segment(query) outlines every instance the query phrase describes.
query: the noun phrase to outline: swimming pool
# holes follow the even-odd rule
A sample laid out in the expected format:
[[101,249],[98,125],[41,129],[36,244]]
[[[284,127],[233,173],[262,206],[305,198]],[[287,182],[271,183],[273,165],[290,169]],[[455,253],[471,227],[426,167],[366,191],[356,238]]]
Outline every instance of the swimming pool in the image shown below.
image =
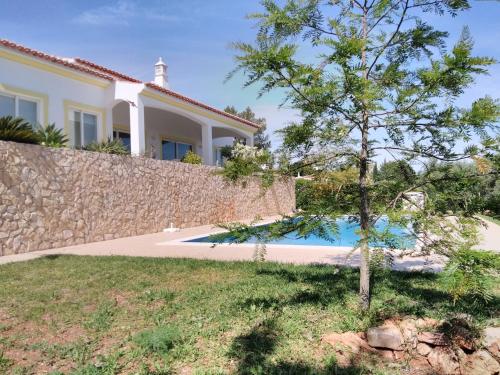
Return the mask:
[[[268,244],[277,245],[325,246],[333,246],[354,247],[359,239],[357,232],[360,228],[358,223],[350,221],[346,218],[340,218],[336,220],[338,230],[336,235],[330,232],[330,238],[328,239],[312,234],[306,237],[300,237],[296,231],[290,233],[279,239],[269,241]],[[415,244],[415,238],[406,228],[390,225],[386,218],[381,218],[377,223],[375,227],[378,231],[382,231],[386,230],[394,237],[394,241],[397,242],[397,246],[391,245],[400,248],[413,248]],[[187,240],[183,242],[202,243],[234,243],[234,239],[229,233],[225,235],[223,234],[211,235]],[[387,247],[384,243],[369,243],[373,247]],[[244,243],[257,243],[257,238],[251,237]]]

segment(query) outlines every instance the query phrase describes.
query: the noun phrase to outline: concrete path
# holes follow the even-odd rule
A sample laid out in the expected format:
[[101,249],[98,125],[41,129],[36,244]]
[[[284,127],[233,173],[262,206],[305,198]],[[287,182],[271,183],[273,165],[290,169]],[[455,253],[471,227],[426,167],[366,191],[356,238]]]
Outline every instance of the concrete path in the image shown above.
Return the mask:
[[[48,255],[61,254],[87,255],[94,256],[128,256],[205,259],[229,261],[253,260],[255,248],[253,244],[230,245],[224,244],[213,247],[208,243],[198,243],[182,242],[186,239],[198,237],[221,231],[213,226],[201,226],[193,228],[189,228],[173,233],[156,233],[54,249],[0,257],[0,264],[29,260]],[[355,266],[359,265],[359,253],[351,254],[351,248],[343,247],[314,246],[276,245],[267,245],[267,251],[266,260],[286,263],[301,264],[313,264],[317,263]],[[422,270],[437,271],[441,270],[445,263],[445,257],[435,256],[428,257],[410,257],[396,258],[393,269],[402,270]],[[479,247],[485,249],[500,251],[500,226],[492,223],[486,228],[482,228],[483,242]]]

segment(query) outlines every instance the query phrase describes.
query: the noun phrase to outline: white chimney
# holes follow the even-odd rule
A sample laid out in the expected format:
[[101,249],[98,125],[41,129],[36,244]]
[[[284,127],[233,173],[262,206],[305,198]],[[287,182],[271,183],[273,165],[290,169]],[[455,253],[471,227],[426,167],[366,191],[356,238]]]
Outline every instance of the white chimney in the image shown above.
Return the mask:
[[155,76],[154,83],[157,85],[167,89],[169,88],[167,72],[167,66],[163,61],[161,57],[160,57],[158,61],[155,65]]

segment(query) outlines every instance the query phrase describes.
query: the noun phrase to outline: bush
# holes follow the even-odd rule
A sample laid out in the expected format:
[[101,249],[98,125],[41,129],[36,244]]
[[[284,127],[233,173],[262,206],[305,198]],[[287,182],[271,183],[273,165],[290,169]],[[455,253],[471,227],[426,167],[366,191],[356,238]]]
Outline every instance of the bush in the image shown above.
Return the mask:
[[30,123],[27,122],[21,118],[13,118],[12,116],[0,117],[0,140],[18,142],[22,143],[37,144],[39,143],[39,139],[36,133],[33,129]]
[[232,154],[233,146],[223,146],[225,147],[221,147],[220,151],[221,153],[221,157],[226,159],[230,159],[232,156]]
[[94,142],[84,147],[84,150],[90,151],[99,152],[110,154],[123,155],[129,154],[128,150],[121,140],[117,139],[113,140],[109,139],[101,142]]
[[40,125],[36,130],[36,134],[38,138],[39,144],[49,147],[53,147],[57,148],[66,147],[68,140],[64,134],[62,129],[56,129],[54,123],[48,125],[44,127]]
[[492,252],[478,250],[462,249],[452,256],[445,268],[443,279],[445,287],[452,296],[454,303],[461,299],[468,298],[475,304],[490,301],[493,297],[491,290],[493,285],[498,278],[498,272],[500,269],[500,255]]
[[296,205],[297,209],[308,209],[312,199],[314,193],[313,188],[313,181],[304,179],[296,179],[295,183]]
[[177,327],[173,326],[161,326],[156,328],[144,331],[136,335],[133,340],[137,345],[146,351],[155,353],[162,354],[173,348],[176,343],[179,342],[181,337],[180,332]]
[[181,160],[182,162],[190,164],[202,164],[203,160],[202,157],[195,153],[191,151],[188,151]]

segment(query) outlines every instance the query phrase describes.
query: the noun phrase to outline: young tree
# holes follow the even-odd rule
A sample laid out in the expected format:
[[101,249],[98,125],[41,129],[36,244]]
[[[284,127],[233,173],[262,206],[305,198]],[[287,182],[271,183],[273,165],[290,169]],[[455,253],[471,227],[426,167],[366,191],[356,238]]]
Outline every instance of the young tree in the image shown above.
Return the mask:
[[223,110],[226,112],[238,116],[242,118],[260,125],[260,129],[254,134],[254,146],[262,149],[269,150],[271,147],[271,142],[268,135],[266,131],[267,126],[265,118],[258,118],[251,108],[247,107],[244,111],[240,112],[233,106],[228,106]]
[[[489,97],[478,98],[467,108],[458,108],[455,101],[473,81],[475,75],[487,73],[486,67],[494,63],[493,58],[473,56],[473,42],[466,28],[450,51],[446,51],[447,32],[437,30],[424,19],[427,14],[454,15],[469,8],[468,0],[288,0],[284,3],[272,0],[262,0],[263,12],[250,16],[258,21],[259,30],[254,44],[234,43],[238,51],[236,72],[241,70],[247,77],[246,85],[261,84],[260,94],[275,90],[285,91],[287,104],[301,111],[304,121],[283,128],[283,153],[292,161],[303,160],[306,165],[316,164],[317,173],[333,169],[332,165],[354,164],[357,169],[358,218],[361,230],[358,246],[361,252],[360,279],[361,308],[367,310],[370,302],[370,240],[375,234],[374,225],[381,215],[396,209],[396,202],[404,198],[404,191],[394,192],[390,200],[380,198],[377,192],[378,182],[371,182],[369,167],[377,154],[386,153],[396,160],[405,160],[410,163],[422,163],[426,160],[457,161],[480,155],[497,143],[491,136],[499,116],[499,102]],[[330,214],[323,209],[315,213],[302,214],[301,228],[318,229],[317,218]],[[483,140],[482,145],[468,145],[474,135]],[[407,189],[421,187],[426,184],[425,178]],[[287,172],[294,172],[283,163]],[[414,220],[425,218],[417,215]],[[499,173],[495,170],[486,173]]]

